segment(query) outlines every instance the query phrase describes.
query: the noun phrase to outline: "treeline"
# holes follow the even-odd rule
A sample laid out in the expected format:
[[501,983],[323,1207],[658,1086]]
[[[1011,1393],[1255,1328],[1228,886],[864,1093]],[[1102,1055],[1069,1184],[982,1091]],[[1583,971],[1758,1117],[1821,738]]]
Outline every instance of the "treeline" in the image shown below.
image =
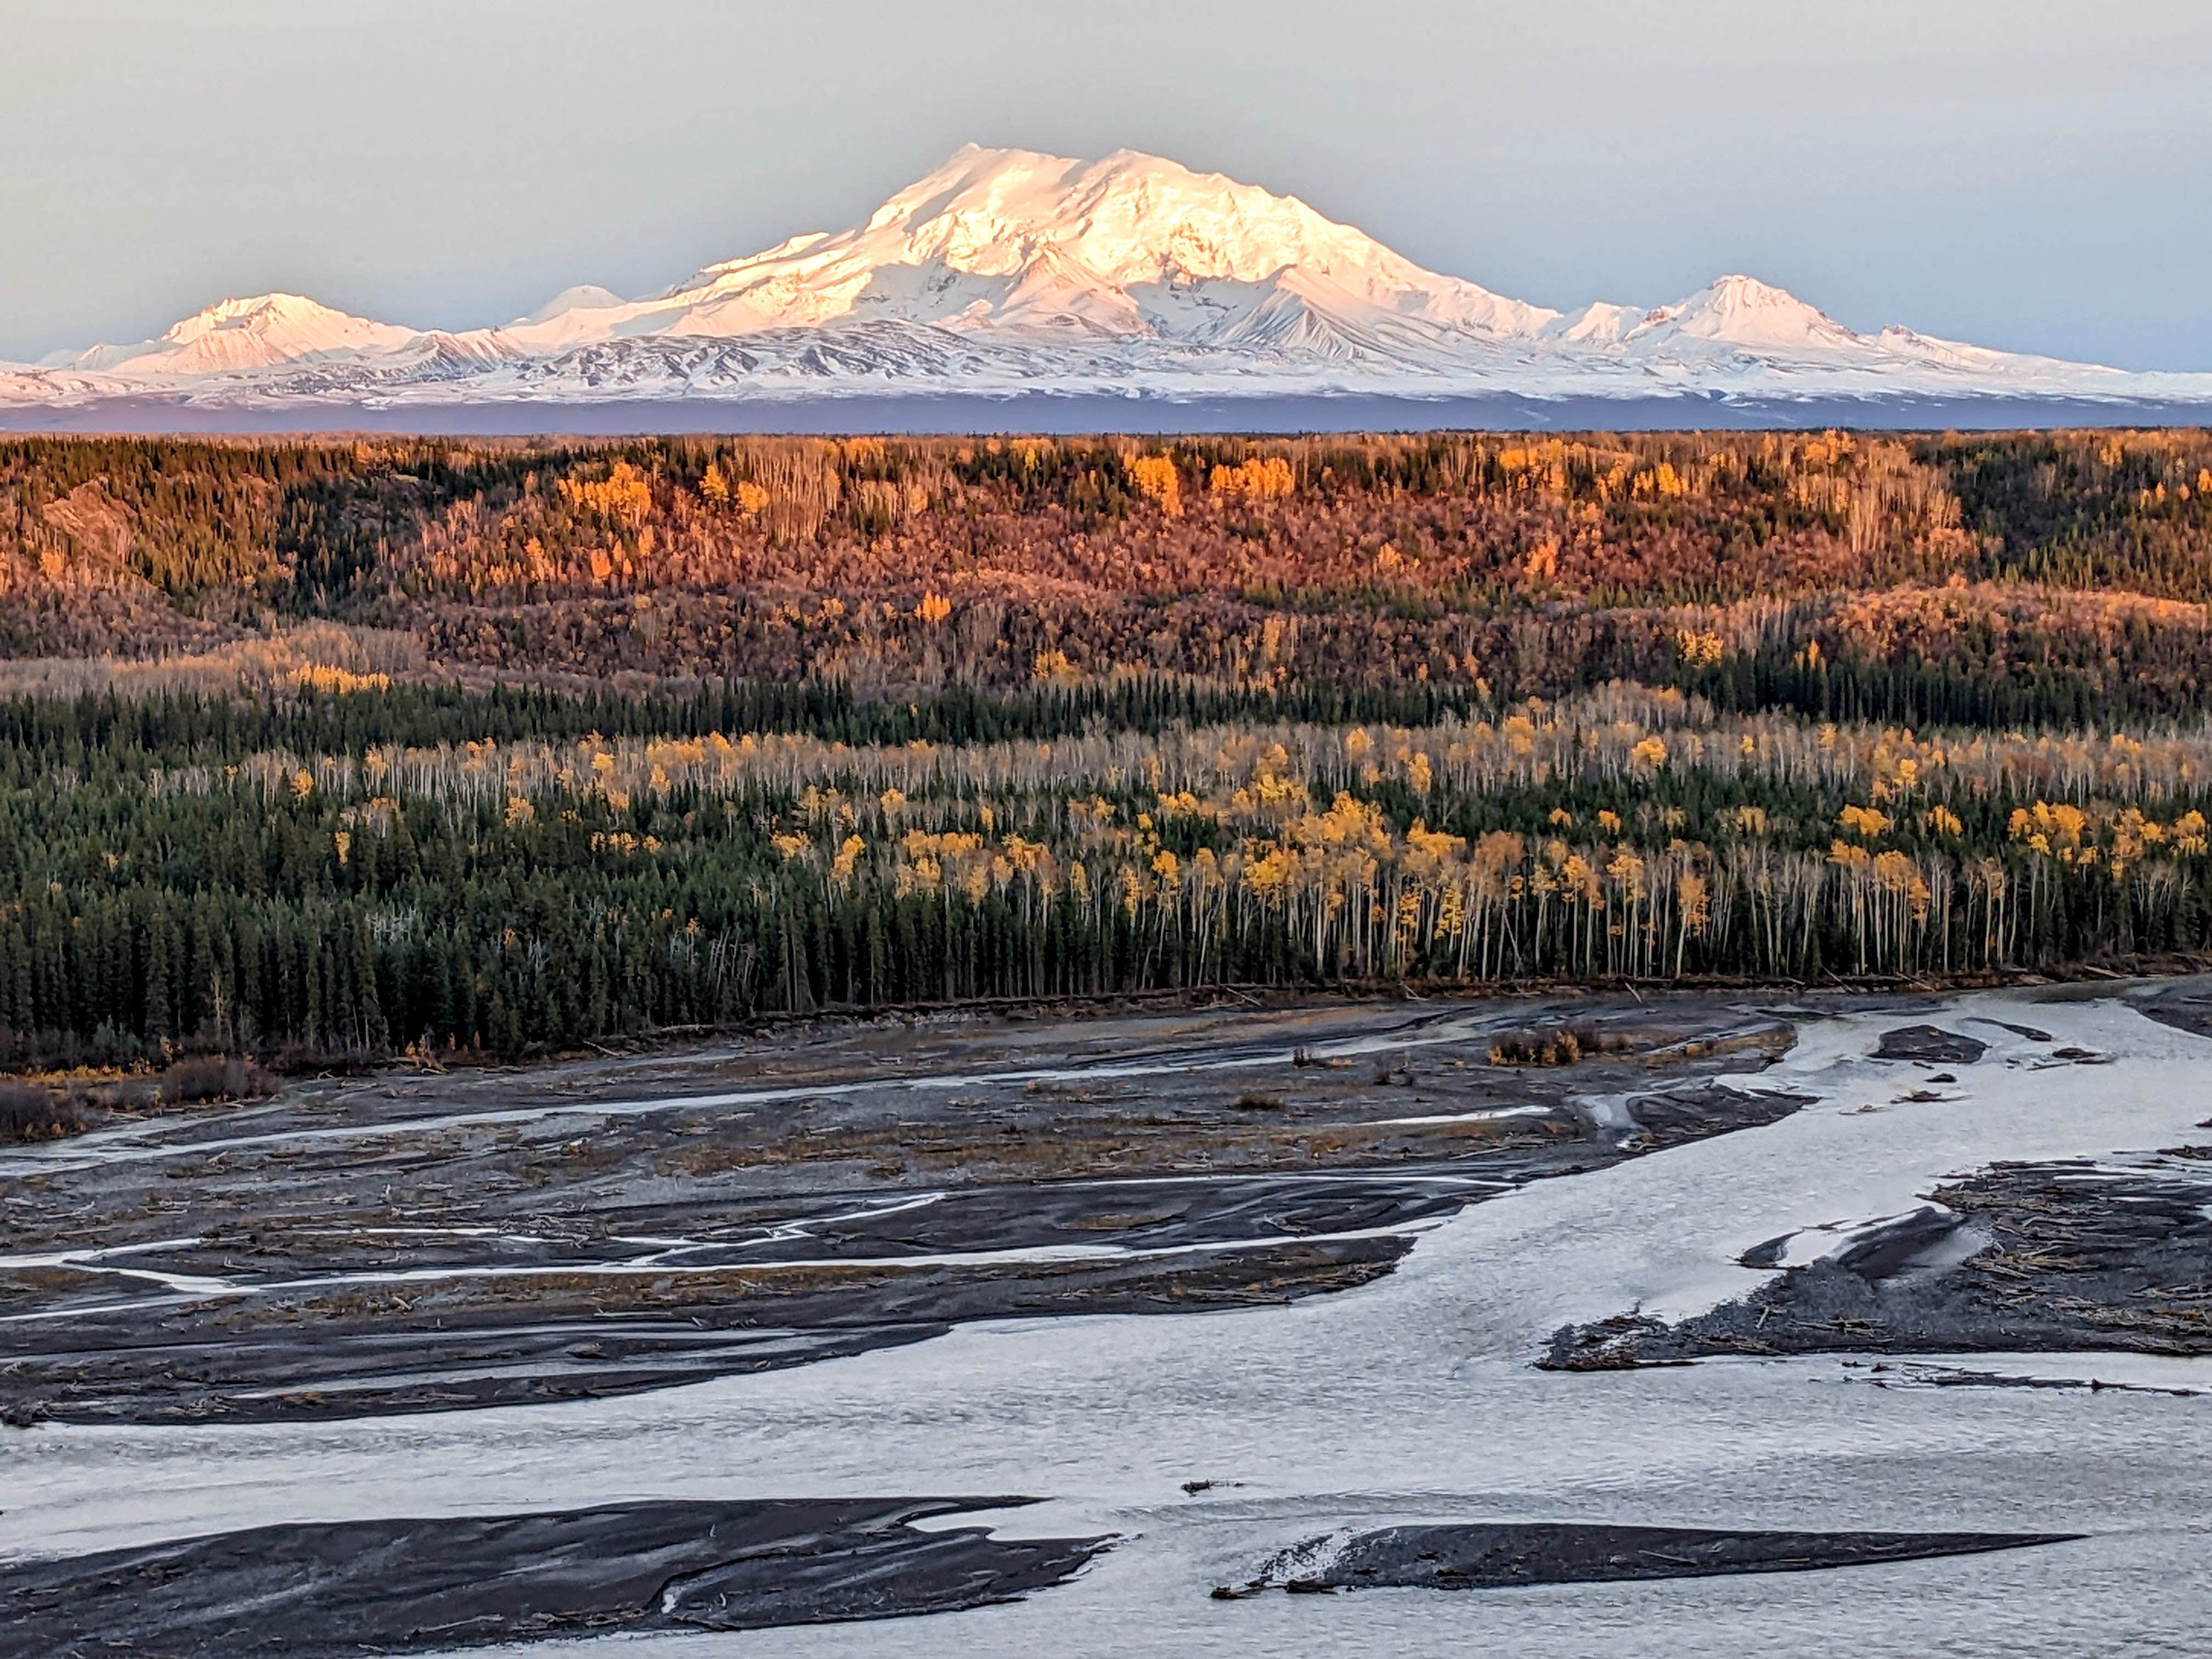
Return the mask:
[[[1172,728],[1246,723],[1431,727],[1449,718],[1472,720],[1556,684],[1474,690],[1427,682],[1345,686],[1309,683],[1235,687],[1157,675],[994,693],[961,683],[906,702],[861,698],[848,684],[815,681],[714,683],[679,693],[620,694],[499,684],[475,691],[449,683],[378,686],[333,694],[301,689],[230,696],[185,692],[0,697],[0,786],[32,787],[61,771],[89,778],[239,760],[269,752],[356,755],[383,745],[413,749],[593,738],[702,738],[714,733],[789,733],[859,748],[1058,739],[1093,732],[1159,734]],[[1724,714],[1780,711],[1819,721],[1943,728],[2075,730],[2197,718],[2203,702],[2194,676],[2144,674],[2119,678],[2047,665],[2015,675],[1970,659],[1875,664],[1772,649],[1724,653],[1708,663],[1676,641],[1671,665],[1644,665],[1644,678],[1692,694]],[[1638,665],[1595,653],[1566,690],[1635,678]]]
[[2165,878],[2115,884],[2102,872],[2029,874],[1948,859],[1856,872],[1815,854],[1730,858],[1701,869],[1678,854],[1618,850],[1532,866],[1481,902],[1463,887],[1386,880],[1367,906],[1332,912],[1295,894],[1276,903],[1233,890],[1101,901],[1065,890],[901,891],[890,881],[756,881],[578,882],[576,871],[471,882],[435,921],[393,918],[361,899],[217,900],[137,888],[77,903],[37,895],[0,921],[0,1064],[41,1066],[158,1063],[187,1052],[258,1053],[283,1065],[374,1062],[401,1052],[525,1058],[599,1039],[796,1012],[1227,985],[1322,988],[1347,979],[1450,982],[1621,975],[1651,981],[1712,973],[1817,983],[1840,975],[1942,975],[2207,951],[2212,926],[2203,884]]
[[678,693],[626,694],[501,685],[475,691],[453,684],[385,684],[324,694],[308,686],[253,695],[83,693],[70,699],[26,695],[0,699],[0,779],[23,786],[61,769],[99,775],[240,759],[266,751],[354,755],[386,744],[413,748],[592,738],[704,737],[713,732],[791,733],[848,745],[960,744],[1060,738],[1095,731],[1157,733],[1170,727],[1239,721],[1327,723],[1353,721],[1425,726],[1480,706],[1468,690],[1427,684],[1336,686],[1322,683],[1237,688],[1163,676],[1139,676],[1112,682],[1041,686],[1004,696],[959,684],[910,702],[863,700],[844,684],[817,682],[719,682]]
[[36,750],[0,768],[0,1049],[10,1064],[151,1061],[201,1050],[258,1053],[296,1063],[415,1051],[526,1054],[583,1041],[784,1011],[1228,983],[1326,984],[1344,979],[1961,974],[2212,946],[2212,740],[2197,735],[2005,736],[1727,715],[1683,695],[1620,688],[1425,723],[1267,721],[1087,727],[1073,736],[859,745],[803,733],[550,737],[222,758],[179,737],[155,765],[61,767]]
[[1891,723],[1916,727],[1986,727],[2032,730],[2098,728],[2152,719],[2194,720],[2203,711],[2203,685],[2195,674],[2163,678],[2123,676],[2045,664],[2014,672],[1951,659],[1933,662],[1915,656],[1896,663],[1809,658],[1803,651],[1765,651],[1726,656],[1712,665],[1686,660],[1662,681],[1697,694],[1729,713],[1784,710],[1822,721]]

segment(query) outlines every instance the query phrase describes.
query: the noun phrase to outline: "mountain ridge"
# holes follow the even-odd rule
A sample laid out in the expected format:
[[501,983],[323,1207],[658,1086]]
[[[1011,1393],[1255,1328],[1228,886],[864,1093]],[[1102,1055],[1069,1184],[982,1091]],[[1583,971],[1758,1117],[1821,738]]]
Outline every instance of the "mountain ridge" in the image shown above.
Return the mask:
[[712,264],[659,293],[632,300],[585,284],[505,325],[426,331],[351,315],[289,293],[228,298],[135,345],[101,345],[0,373],[0,409],[76,409],[137,398],[216,408],[424,407],[472,402],[546,406],[636,399],[706,403],[868,396],[1132,396],[1165,399],[1313,397],[1812,399],[2049,398],[2212,404],[2212,374],[2135,373],[1942,340],[1899,325],[1861,335],[1784,289],[1738,272],[1657,308],[1598,301],[1564,313],[1420,267],[1354,227],[1328,219],[1298,198],[1127,149],[1095,161],[969,144],[844,231],[805,233],[759,252]]

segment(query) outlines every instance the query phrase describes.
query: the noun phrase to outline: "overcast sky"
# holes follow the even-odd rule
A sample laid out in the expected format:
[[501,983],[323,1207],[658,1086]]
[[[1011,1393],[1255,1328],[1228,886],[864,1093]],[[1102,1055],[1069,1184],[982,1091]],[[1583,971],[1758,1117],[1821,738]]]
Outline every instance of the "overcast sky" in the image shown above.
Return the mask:
[[380,319],[453,328],[508,319],[579,281],[638,295],[803,230],[842,228],[967,140],[1092,157],[1126,145],[1296,195],[1431,267],[1555,307],[1599,299],[1658,305],[1739,269],[1790,288],[1856,328],[1899,322],[1951,337],[2137,368],[2212,369],[2212,0],[1614,0],[1055,3],[497,0],[0,0],[0,359],[146,336],[221,296],[287,289]]

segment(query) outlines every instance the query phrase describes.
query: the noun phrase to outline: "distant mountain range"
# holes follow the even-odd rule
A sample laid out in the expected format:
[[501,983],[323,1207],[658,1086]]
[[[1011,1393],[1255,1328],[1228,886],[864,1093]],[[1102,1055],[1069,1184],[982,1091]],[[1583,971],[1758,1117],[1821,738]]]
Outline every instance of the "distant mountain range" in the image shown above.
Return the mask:
[[34,366],[0,366],[0,413],[9,423],[184,423],[216,414],[294,426],[493,409],[517,425],[557,428],[586,406],[775,412],[823,400],[880,410],[910,399],[1141,399],[1170,405],[1330,400],[1516,401],[1529,407],[1682,406],[1688,424],[1709,409],[2057,403],[2080,406],[2212,405],[2212,374],[2133,373],[1961,344],[1895,326],[1857,334],[1784,290],[1738,274],[1656,310],[1600,302],[1563,314],[1427,270],[1298,200],[1127,150],[1095,162],[969,145],[848,230],[799,235],[765,252],[710,266],[658,295],[629,301],[593,286],[570,289],[529,316],[497,326],[453,332],[368,320],[286,293],[222,301],[147,342],[60,354]]

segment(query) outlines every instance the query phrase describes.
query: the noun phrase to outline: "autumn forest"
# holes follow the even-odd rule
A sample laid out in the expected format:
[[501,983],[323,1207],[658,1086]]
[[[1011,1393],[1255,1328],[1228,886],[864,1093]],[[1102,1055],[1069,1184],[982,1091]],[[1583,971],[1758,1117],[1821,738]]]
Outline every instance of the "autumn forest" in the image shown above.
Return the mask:
[[780,1013],[1199,987],[1577,980],[1913,981],[2141,966],[2212,949],[2212,433],[1446,434],[1273,440],[688,439],[598,442],[15,441],[0,442],[0,1065],[136,1064],[216,1052],[291,1063],[535,1053]]

